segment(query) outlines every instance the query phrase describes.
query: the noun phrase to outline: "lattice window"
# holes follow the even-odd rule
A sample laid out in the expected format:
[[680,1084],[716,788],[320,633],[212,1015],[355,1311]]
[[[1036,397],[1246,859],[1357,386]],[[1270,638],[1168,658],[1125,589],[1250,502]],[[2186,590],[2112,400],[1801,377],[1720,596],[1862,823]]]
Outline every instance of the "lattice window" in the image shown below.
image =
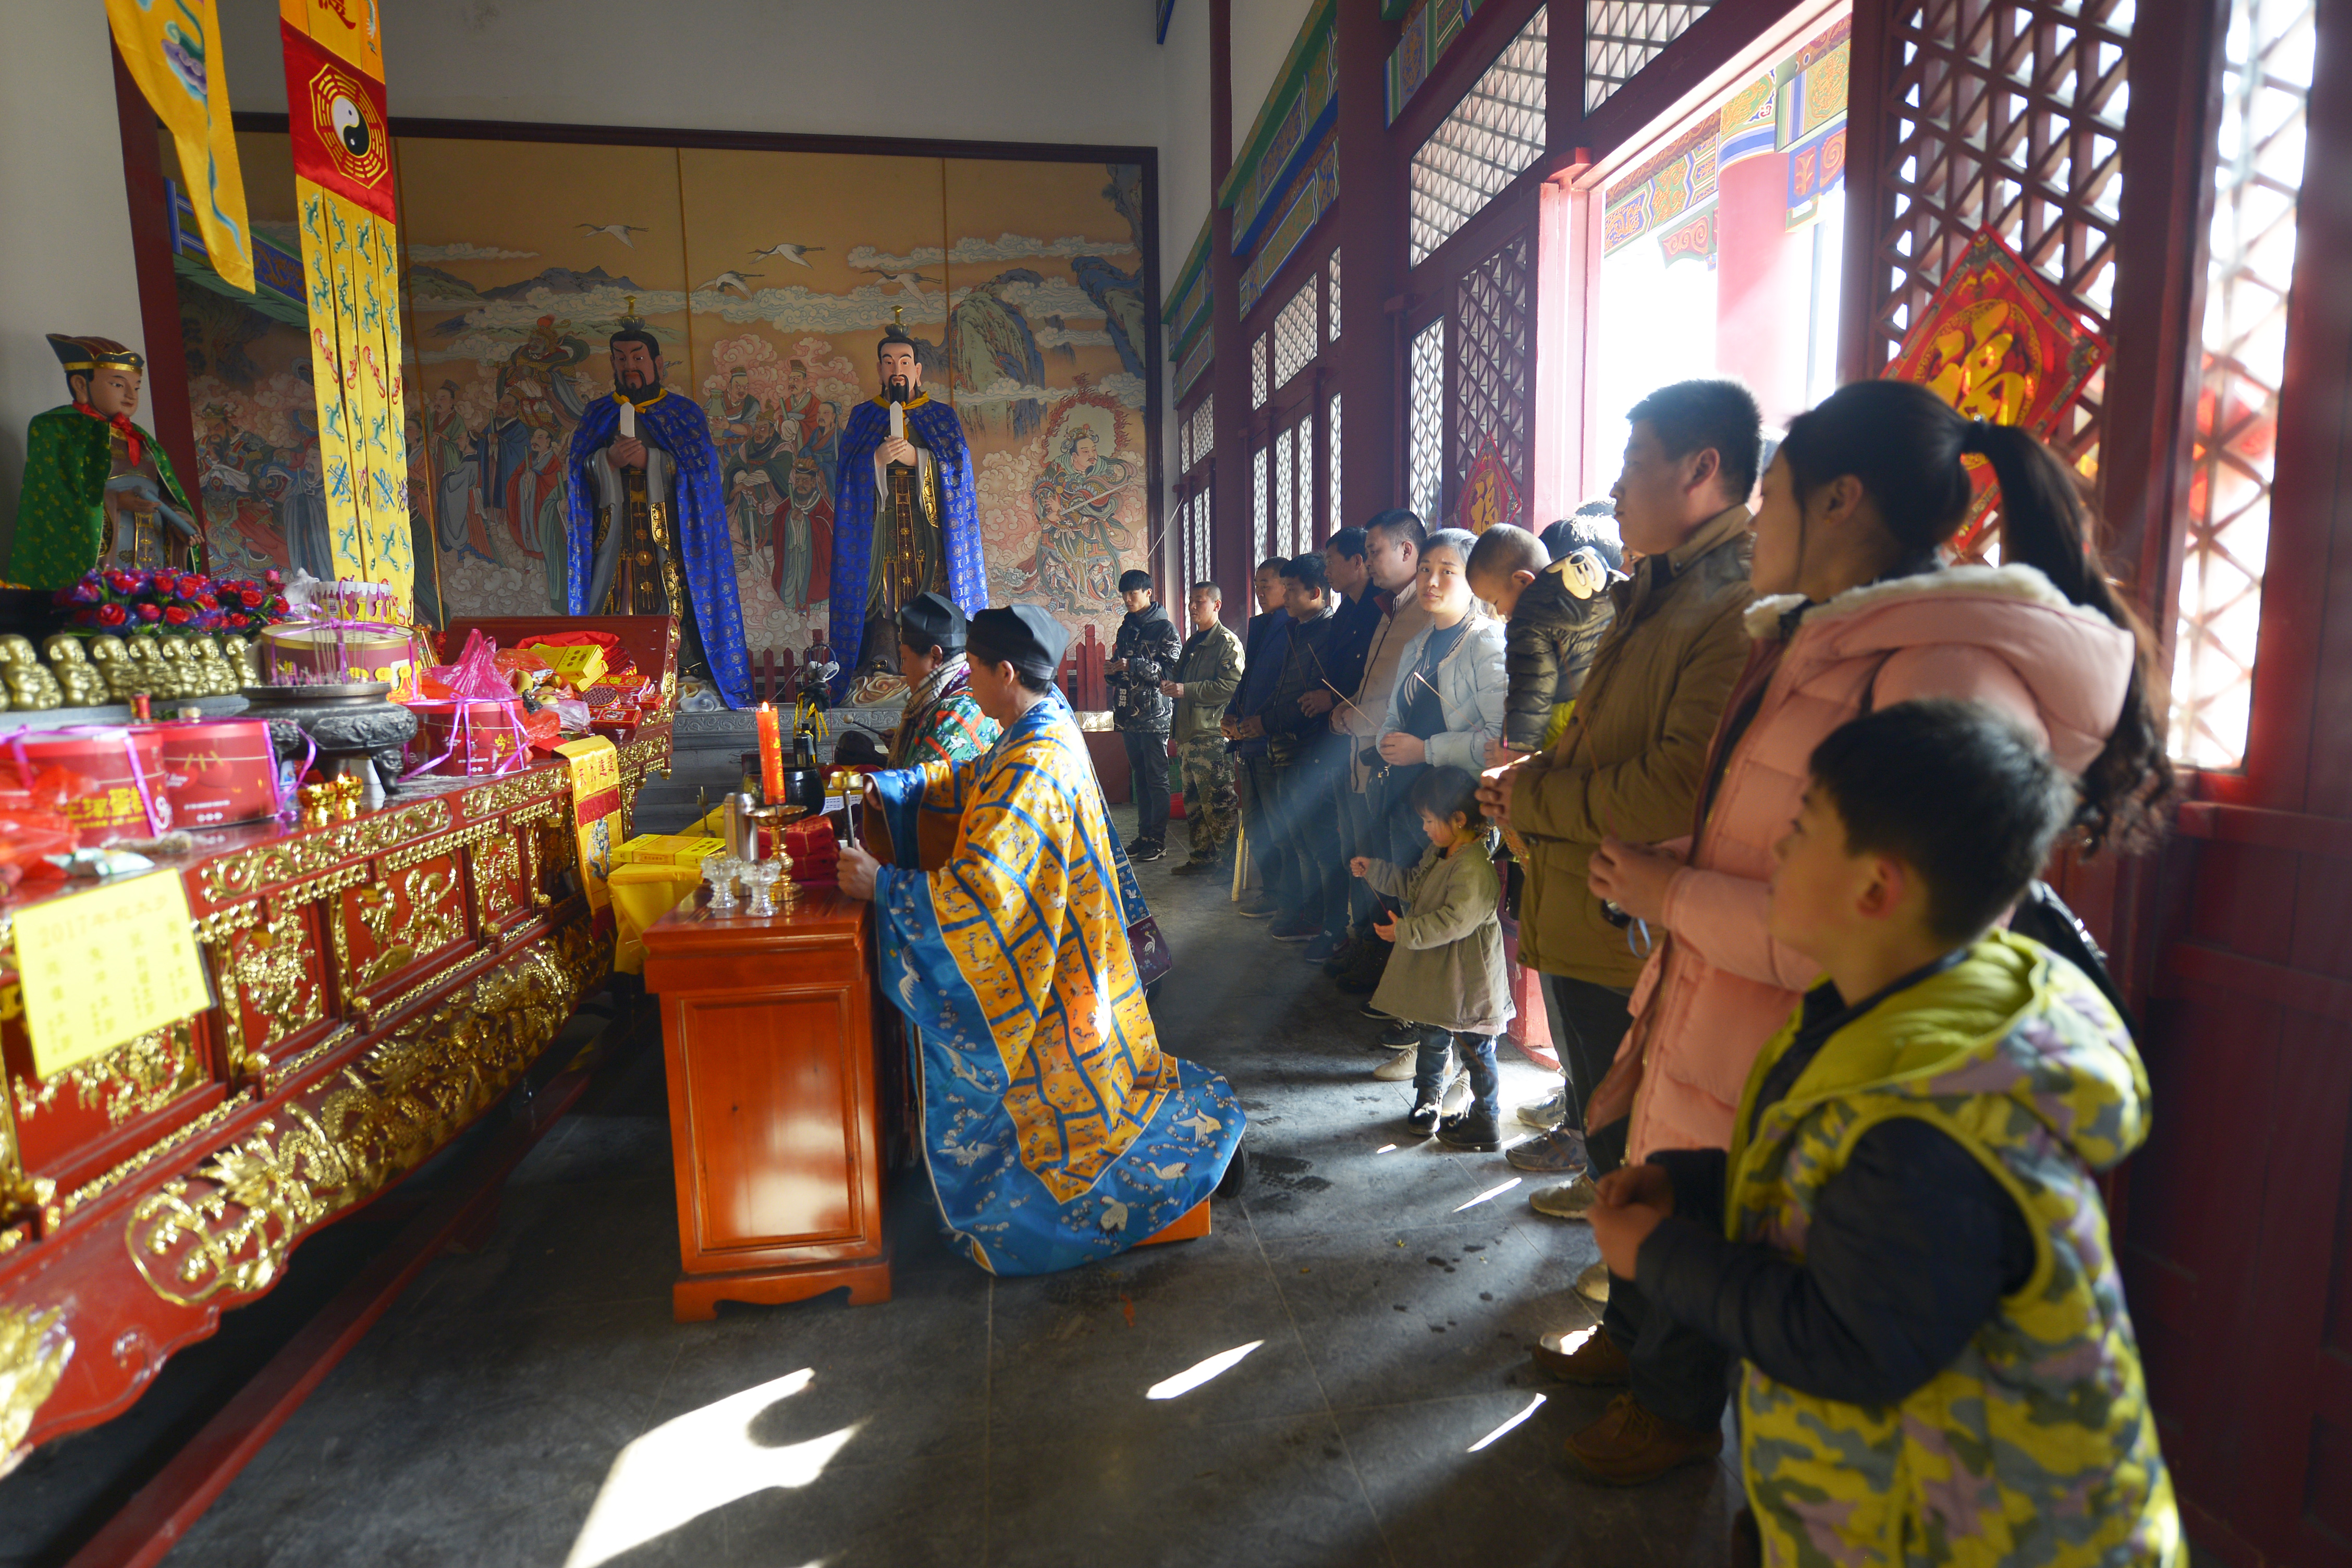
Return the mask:
[[1347,526],[1342,500],[1341,467],[1341,395],[1334,393],[1328,400],[1327,431],[1327,458],[1328,476],[1329,518],[1332,530]]
[[2315,38],[2314,0],[2234,0],[2224,44],[2222,102],[2219,131],[2191,484],[2178,614],[2170,741],[2175,756],[2200,768],[2225,769],[2241,765],[2246,745],[2270,517],[2279,405]]
[[1253,472],[1254,487],[1254,563],[1267,559],[1271,551],[1268,476],[1268,450],[1261,446],[1254,454]]
[[1273,480],[1275,489],[1274,498],[1276,552],[1286,557],[1297,554],[1293,524],[1293,442],[1291,430],[1284,429],[1276,440]]
[[[1456,321],[1454,475],[1459,482],[1491,439],[1515,486],[1525,484],[1531,388],[1528,344],[1531,319],[1532,268],[1528,237],[1521,234],[1465,273],[1459,283]],[[1493,520],[1525,523],[1524,516]]]
[[1339,339],[1341,323],[1340,308],[1341,296],[1340,291],[1341,269],[1340,251],[1335,249],[1329,262],[1326,300],[1328,341],[1335,342]]
[[1411,264],[1417,266],[1543,153],[1546,137],[1547,7],[1538,12],[1413,155],[1410,173]]
[[1191,463],[1197,463],[1213,455],[1214,450],[1214,414],[1213,393],[1210,393],[1193,410],[1190,417],[1192,453]]
[[1266,336],[1262,333],[1252,344],[1252,363],[1253,408],[1264,406],[1268,395],[1268,347]]
[[[1991,223],[2022,258],[2083,307],[2104,320],[2111,302],[2116,258],[2115,233],[2123,178],[2120,146],[2126,104],[2126,49],[2137,0],[1901,0],[1890,22],[1902,67],[1890,94],[1890,143],[1879,178],[1892,195],[1893,217],[1877,247],[1885,286],[1866,350],[1872,374],[1883,367],[1978,229]],[[2095,474],[2105,372],[2094,375],[2053,443],[2087,474]]]
[[1584,105],[1587,114],[1597,109],[1710,8],[1715,0],[1586,0]]
[[1277,389],[1287,384],[1300,371],[1314,361],[1318,346],[1316,288],[1311,279],[1278,311],[1272,328],[1274,371],[1272,384]]
[[1410,397],[1408,414],[1408,503],[1428,526],[1435,527],[1442,515],[1443,496],[1444,317],[1432,321],[1412,339],[1410,360]]
[[1298,531],[1301,550],[1316,548],[1319,542],[1315,526],[1316,510],[1313,455],[1314,447],[1314,421],[1310,405],[1309,414],[1297,426],[1297,481]]

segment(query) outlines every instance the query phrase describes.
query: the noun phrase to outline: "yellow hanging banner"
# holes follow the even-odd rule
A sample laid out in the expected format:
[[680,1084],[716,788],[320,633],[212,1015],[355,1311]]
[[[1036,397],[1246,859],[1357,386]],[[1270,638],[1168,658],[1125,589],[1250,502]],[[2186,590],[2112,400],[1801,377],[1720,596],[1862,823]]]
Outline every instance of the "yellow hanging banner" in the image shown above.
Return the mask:
[[373,0],[281,0],[281,26],[323,476],[336,574],[391,586],[406,610],[413,590],[415,563],[405,491],[407,475],[394,185]]
[[213,269],[227,283],[251,293],[256,287],[246,200],[228,100],[215,0],[105,0],[114,45],[148,103],[173,137],[183,175]]

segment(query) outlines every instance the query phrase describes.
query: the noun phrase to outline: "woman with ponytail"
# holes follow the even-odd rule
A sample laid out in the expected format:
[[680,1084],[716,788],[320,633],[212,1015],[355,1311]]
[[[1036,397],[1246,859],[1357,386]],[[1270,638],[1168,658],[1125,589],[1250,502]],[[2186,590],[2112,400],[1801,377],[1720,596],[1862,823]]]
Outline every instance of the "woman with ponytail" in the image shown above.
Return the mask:
[[[1725,1149],[1750,1064],[1819,977],[1815,964],[1769,937],[1771,850],[1799,810],[1813,746],[1853,717],[1911,700],[1945,697],[1990,704],[2023,725],[2082,784],[2074,842],[2087,852],[2131,845],[2144,835],[2172,781],[2157,723],[2150,641],[2104,576],[2072,472],[2044,445],[2022,430],[1964,419],[1921,385],[1889,379],[1849,384],[1793,422],[1763,481],[1751,575],[1759,597],[1747,616],[1755,650],[1724,711],[1703,777],[1694,837],[1657,849],[1611,841],[1591,860],[1592,890],[1646,926],[1658,944],[1630,1004],[1635,1021],[1587,1113],[1593,1129],[1629,1114],[1626,1163],[1638,1165],[1665,1151]],[[1611,1279],[1606,1331],[1548,1366],[1576,1382],[1631,1382],[1607,1416],[1570,1441],[1570,1457],[1601,1479],[1635,1483],[1718,1450],[1727,1362],[1712,1341],[1650,1309],[1633,1281]],[[1963,523],[1972,500],[1968,457],[1987,459],[1997,482],[2002,565],[1946,565],[1940,552]],[[1889,1282],[1890,1312],[1934,1307],[1911,1299],[1934,1281]]]

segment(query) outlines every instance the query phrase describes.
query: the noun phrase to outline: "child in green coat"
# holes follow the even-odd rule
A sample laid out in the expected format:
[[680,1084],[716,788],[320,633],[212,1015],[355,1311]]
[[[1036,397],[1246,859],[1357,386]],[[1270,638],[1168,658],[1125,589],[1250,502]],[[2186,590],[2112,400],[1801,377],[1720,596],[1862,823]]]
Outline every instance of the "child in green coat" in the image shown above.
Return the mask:
[[[1384,916],[1372,933],[1396,949],[1372,997],[1374,1006],[1421,1029],[1414,1076],[1416,1100],[1406,1120],[1415,1136],[1435,1135],[1453,1147],[1490,1152],[1498,1146],[1498,1084],[1495,1040],[1514,1015],[1498,918],[1500,889],[1475,797],[1477,779],[1461,768],[1435,765],[1414,781],[1408,798],[1431,845],[1409,871],[1385,860],[1356,856],[1349,869],[1379,893],[1402,899],[1404,914]],[[1456,1116],[1441,1115],[1455,1052],[1468,1077],[1473,1101]]]

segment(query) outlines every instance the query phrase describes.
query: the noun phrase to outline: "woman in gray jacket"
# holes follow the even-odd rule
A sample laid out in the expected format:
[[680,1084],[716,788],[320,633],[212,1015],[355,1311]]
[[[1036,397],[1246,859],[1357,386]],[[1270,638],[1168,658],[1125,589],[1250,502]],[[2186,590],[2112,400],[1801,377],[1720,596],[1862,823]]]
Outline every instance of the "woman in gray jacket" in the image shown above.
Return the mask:
[[1503,625],[1481,613],[1468,584],[1466,568],[1475,538],[1466,531],[1449,529],[1432,534],[1419,555],[1418,593],[1432,623],[1403,648],[1378,747],[1381,759],[1393,769],[1424,763],[1456,767],[1475,773],[1483,765],[1487,742],[1502,734],[1508,687]]
[[[1495,1039],[1514,1016],[1498,919],[1500,889],[1475,797],[1477,777],[1462,768],[1438,765],[1416,778],[1409,797],[1430,845],[1409,871],[1389,861],[1357,856],[1349,868],[1378,892],[1402,900],[1404,914],[1385,916],[1372,933],[1396,948],[1372,999],[1375,1006],[1417,1027],[1415,1102],[1406,1121],[1415,1136],[1435,1135],[1450,1146],[1490,1152],[1498,1146],[1498,1087]],[[1469,1079],[1472,1103],[1459,1114],[1441,1116],[1456,1050]]]

